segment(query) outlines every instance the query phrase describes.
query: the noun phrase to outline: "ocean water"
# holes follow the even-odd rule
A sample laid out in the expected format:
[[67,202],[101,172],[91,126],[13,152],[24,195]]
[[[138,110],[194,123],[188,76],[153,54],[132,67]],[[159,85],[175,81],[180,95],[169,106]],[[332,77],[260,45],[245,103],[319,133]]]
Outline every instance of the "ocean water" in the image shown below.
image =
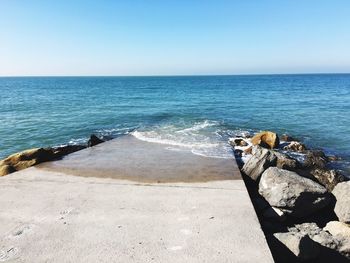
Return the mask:
[[10,77],[0,78],[0,158],[21,150],[34,147],[81,143],[86,141],[91,132],[109,138],[130,134],[141,140],[167,144],[171,150],[188,150],[194,153],[210,157],[232,158],[232,151],[227,143],[227,139],[240,133],[272,130],[280,134],[287,133],[303,141],[307,146],[320,148],[331,154],[340,155],[343,160],[337,163],[340,169],[347,170],[350,166],[350,74],[323,74],[319,75],[270,75],[226,76],[136,77]]

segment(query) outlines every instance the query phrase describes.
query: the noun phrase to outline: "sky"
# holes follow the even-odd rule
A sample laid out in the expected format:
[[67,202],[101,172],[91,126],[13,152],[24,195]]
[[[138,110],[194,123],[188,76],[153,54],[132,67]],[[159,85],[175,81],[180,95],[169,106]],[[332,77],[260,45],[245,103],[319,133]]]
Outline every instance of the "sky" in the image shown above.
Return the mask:
[[200,75],[245,74],[314,73],[350,73],[350,0],[179,0],[116,0],[112,1],[100,0],[91,1],[87,0],[36,0],[0,0],[0,76],[66,76],[91,75],[95,76],[164,75]]

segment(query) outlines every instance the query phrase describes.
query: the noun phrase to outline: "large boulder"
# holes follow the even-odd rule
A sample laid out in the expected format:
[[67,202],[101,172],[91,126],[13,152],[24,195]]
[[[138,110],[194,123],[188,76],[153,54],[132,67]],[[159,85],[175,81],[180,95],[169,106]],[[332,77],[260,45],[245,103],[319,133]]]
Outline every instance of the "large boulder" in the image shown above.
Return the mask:
[[253,136],[252,140],[251,138],[251,143],[254,145],[259,145],[263,147],[271,149],[276,148],[278,147],[280,142],[277,134],[270,131],[263,131]]
[[252,154],[253,154],[249,160],[245,163],[242,169],[242,173],[243,172],[248,176],[254,180],[258,180],[259,178],[266,169],[271,166],[275,166],[277,162],[277,158],[272,152],[267,149],[258,146],[254,146],[252,150]]
[[338,183],[334,188],[332,192],[336,199],[336,204],[334,210],[339,220],[339,221],[350,224],[350,181],[339,183]]
[[295,217],[305,217],[328,205],[331,199],[325,187],[307,178],[301,177],[296,173],[291,171],[280,169],[276,167],[270,167],[262,174],[259,185],[259,192],[268,202],[272,206],[279,208],[283,211]]
[[330,170],[317,168],[310,171],[311,176],[316,179],[319,183],[326,187],[328,191],[332,191],[337,184],[346,180],[346,178],[341,174],[335,170]]

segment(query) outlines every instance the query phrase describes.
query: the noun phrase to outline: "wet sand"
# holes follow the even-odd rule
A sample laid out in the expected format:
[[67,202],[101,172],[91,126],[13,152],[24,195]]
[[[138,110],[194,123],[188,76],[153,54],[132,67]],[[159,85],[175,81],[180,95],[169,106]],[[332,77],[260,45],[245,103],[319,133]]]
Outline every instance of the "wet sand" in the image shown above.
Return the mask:
[[170,148],[166,145],[141,141],[130,135],[128,135],[104,143],[69,155],[60,160],[41,164],[36,168],[57,172],[62,172],[73,175],[91,177],[122,179],[147,183],[189,182],[204,182],[220,180],[230,180],[241,179],[240,173],[234,159],[214,158],[195,155],[187,149],[178,149]]

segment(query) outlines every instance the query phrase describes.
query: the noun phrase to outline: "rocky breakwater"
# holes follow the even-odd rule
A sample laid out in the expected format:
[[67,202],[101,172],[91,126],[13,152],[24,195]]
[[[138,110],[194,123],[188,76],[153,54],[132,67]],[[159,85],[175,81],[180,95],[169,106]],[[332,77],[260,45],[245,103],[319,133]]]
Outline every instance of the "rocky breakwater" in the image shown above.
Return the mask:
[[280,137],[275,133],[267,131],[256,134],[253,138],[241,137],[230,139],[230,143],[233,147],[250,195],[265,234],[276,262],[350,262],[350,181],[338,171],[328,168],[329,161],[334,158],[325,155],[322,151],[309,149],[302,143],[286,135]]
[[17,171],[36,165],[43,162],[51,161],[59,159],[69,154],[83,149],[87,147],[91,147],[103,142],[103,140],[94,135],[91,135],[89,140],[86,145],[70,145],[54,147],[44,148],[36,148],[27,150],[17,153],[11,155],[4,159],[0,161],[0,176],[4,176]]

